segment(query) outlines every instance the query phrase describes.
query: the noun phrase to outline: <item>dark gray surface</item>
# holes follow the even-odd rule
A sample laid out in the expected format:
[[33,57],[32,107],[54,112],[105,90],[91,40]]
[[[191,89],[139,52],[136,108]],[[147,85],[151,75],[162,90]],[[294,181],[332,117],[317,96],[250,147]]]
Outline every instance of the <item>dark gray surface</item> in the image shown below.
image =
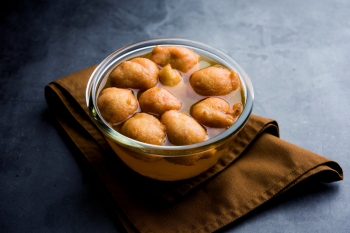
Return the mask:
[[0,104],[2,112],[0,116],[0,232],[124,232],[105,199],[98,185],[74,156],[75,149],[68,140],[64,140],[44,100],[44,86],[51,81],[101,61],[111,53],[124,46],[145,39],[161,37],[176,37],[192,39],[210,44],[226,52],[238,61],[251,77],[255,90],[256,103],[254,113],[277,120],[280,126],[281,138],[340,163],[344,170],[346,180],[331,184],[299,185],[278,199],[260,208],[239,221],[224,228],[222,232],[350,232],[350,187],[347,175],[350,165],[350,119],[350,1],[326,1],[195,1],[68,1],[30,1],[1,3],[0,54]]

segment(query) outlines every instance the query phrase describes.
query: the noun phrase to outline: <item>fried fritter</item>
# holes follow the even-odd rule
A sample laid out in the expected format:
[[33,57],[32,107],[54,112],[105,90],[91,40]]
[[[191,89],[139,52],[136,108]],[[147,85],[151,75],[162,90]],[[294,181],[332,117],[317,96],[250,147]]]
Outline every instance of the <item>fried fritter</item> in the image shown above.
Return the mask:
[[158,81],[159,68],[158,68],[157,64],[150,60],[145,58],[135,58],[129,61],[125,61],[111,72],[110,76],[110,80],[111,86],[115,87],[124,88],[131,88],[143,90],[146,90],[153,87],[157,85]]
[[168,91],[164,89],[155,87],[146,91],[140,96],[139,101],[142,111],[145,112],[161,115],[165,112],[171,110],[180,110],[182,106],[182,102]]
[[179,113],[173,110],[164,113],[161,118],[161,121],[166,128],[166,132],[169,140],[172,144],[177,145],[188,145],[197,143],[201,142],[205,140],[207,134],[204,128],[194,119],[182,113]]
[[199,60],[199,56],[196,54],[191,50],[183,47],[171,46],[164,46],[158,47],[160,46],[155,46],[149,58],[151,60],[163,67],[169,64],[175,69],[179,70],[186,73],[188,71],[192,68],[197,64]]
[[235,122],[237,118],[240,114],[239,106],[234,107],[234,109],[230,109],[230,105],[224,100],[220,98],[214,97],[210,97],[194,105],[191,113],[192,117],[196,119],[199,122],[206,126],[214,128],[227,128],[231,126]]
[[137,113],[125,122],[120,129],[120,133],[128,137],[138,141],[155,145],[162,145],[165,141],[165,128],[157,118],[153,116],[146,113]]
[[128,118],[137,110],[138,106],[137,100],[133,94],[131,90],[112,87],[104,90],[99,98],[98,97],[97,104],[98,108],[103,118],[111,125],[125,121]]
[[159,79],[162,84],[166,86],[176,86],[180,81],[181,83],[182,78],[181,74],[176,69],[172,69],[171,65],[169,64],[168,64],[161,69],[159,73]]
[[238,74],[234,70],[230,71],[220,67],[215,66],[196,71],[192,74],[190,79],[190,83],[195,92],[200,95],[207,96],[219,96],[226,95],[240,87],[240,79]]

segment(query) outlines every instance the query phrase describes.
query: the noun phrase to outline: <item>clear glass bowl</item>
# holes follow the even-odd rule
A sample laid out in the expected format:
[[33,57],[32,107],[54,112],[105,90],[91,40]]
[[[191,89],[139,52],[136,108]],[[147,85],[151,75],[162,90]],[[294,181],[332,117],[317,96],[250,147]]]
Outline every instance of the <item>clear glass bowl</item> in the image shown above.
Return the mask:
[[[107,142],[123,162],[136,172],[147,177],[159,180],[172,181],[186,179],[196,176],[204,172],[214,165],[223,155],[228,148],[234,138],[247,121],[252,111],[254,98],[254,93],[252,84],[248,76],[239,64],[229,56],[221,51],[209,45],[199,42],[185,39],[175,38],[162,38],[160,39],[154,39],[138,42],[127,46],[115,52],[102,61],[92,74],[88,83],[86,93],[86,100],[88,109],[93,121],[106,138]],[[103,88],[111,71],[123,61],[151,52],[156,45],[165,46],[179,46],[188,48],[200,55],[211,59],[238,73],[240,77],[243,91],[245,96],[243,112],[234,124],[224,132],[210,139],[200,143],[182,146],[158,146],[140,142],[124,136],[113,129],[101,116],[96,104],[99,93]]]

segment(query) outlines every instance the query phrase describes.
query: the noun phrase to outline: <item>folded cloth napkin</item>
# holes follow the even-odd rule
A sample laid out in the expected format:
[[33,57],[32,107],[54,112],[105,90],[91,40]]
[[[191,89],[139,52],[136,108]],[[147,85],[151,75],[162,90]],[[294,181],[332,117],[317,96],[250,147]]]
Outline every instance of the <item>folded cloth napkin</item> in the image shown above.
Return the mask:
[[88,114],[85,98],[85,92],[88,80],[96,66],[92,66],[52,82],[45,89],[46,101],[60,124],[71,139],[81,151],[81,158],[99,178],[102,183],[107,196],[126,230],[132,232],[212,232],[236,220],[271,199],[282,193],[301,181],[312,176],[323,182],[331,182],[343,179],[342,168],[335,162],[282,140],[279,137],[277,122],[272,120],[253,115],[234,140],[226,153],[214,166],[204,173],[188,180],[169,182],[153,180],[142,176],[129,169],[114,153],[110,148],[105,139],[92,122]]

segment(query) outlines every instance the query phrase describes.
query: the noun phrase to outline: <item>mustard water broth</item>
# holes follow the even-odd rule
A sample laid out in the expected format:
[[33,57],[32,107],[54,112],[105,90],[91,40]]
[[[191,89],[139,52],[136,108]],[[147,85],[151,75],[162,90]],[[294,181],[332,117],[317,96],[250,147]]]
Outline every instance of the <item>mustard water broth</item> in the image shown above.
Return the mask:
[[[182,108],[178,112],[191,116],[191,110],[194,105],[199,102],[209,97],[217,97],[222,99],[229,103],[231,110],[233,105],[237,103],[241,104],[244,109],[245,102],[245,98],[243,88],[242,90],[242,85],[237,89],[226,95],[222,96],[204,96],[200,95],[195,92],[190,84],[190,77],[195,71],[203,69],[209,67],[216,66],[230,70],[223,65],[209,58],[197,53],[200,56],[199,63],[187,72],[185,73],[178,70],[181,74],[182,78],[181,82],[174,86],[165,86],[159,81],[156,87],[165,89],[167,90],[176,97],[182,102]],[[207,140],[214,137],[220,134],[226,130],[226,128],[213,128],[202,125],[205,129],[207,133],[206,141]],[[109,87],[111,87],[109,74],[118,66],[114,66],[108,73],[107,71],[104,81],[105,83],[102,82],[103,90]],[[140,91],[139,89],[133,89],[129,88],[133,93],[138,101],[140,96],[144,91]],[[111,125],[113,129],[119,132],[122,125],[126,121]],[[148,58],[150,57],[151,53],[147,53],[140,56],[133,57],[127,60],[131,60],[137,57]],[[168,138],[166,136],[166,140],[163,146],[175,146],[169,142]],[[141,112],[140,104],[134,114]],[[149,113],[155,116],[160,120],[160,116]],[[158,65],[160,71],[163,67]],[[102,91],[100,91],[99,96],[101,95]]]

